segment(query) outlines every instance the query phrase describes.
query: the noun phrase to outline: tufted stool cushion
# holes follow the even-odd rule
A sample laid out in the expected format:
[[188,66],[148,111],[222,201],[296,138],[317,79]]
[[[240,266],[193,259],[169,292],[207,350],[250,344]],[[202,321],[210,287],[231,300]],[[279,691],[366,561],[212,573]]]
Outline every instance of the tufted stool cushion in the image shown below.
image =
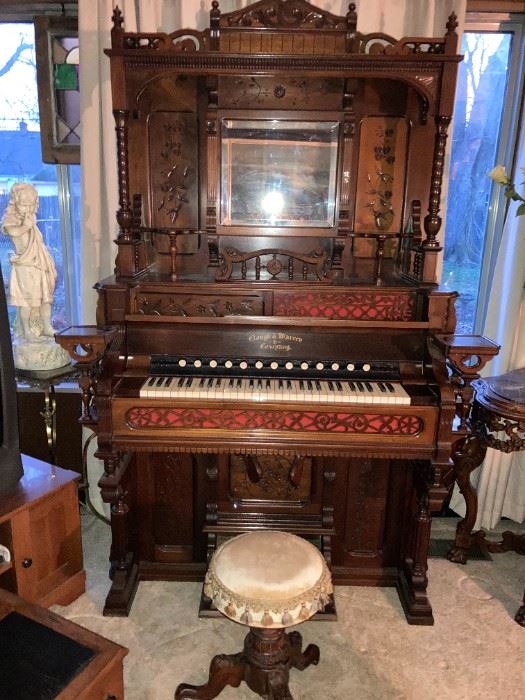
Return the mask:
[[213,600],[218,610],[231,619],[251,627],[280,628],[305,621],[326,605],[333,590],[330,573],[324,558],[316,547],[301,537],[286,532],[266,530],[242,534],[223,543],[213,555],[206,578],[204,593]]

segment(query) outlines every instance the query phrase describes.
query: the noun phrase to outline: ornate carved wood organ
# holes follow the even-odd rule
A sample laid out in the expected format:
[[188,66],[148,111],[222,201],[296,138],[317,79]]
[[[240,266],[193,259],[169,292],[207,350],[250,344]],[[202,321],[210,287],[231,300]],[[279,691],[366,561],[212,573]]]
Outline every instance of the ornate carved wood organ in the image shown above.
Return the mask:
[[409,623],[432,624],[432,611],[425,591],[431,512],[441,507],[451,480],[451,451],[463,434],[471,381],[497,348],[483,337],[455,337],[455,295],[436,284],[441,219],[439,212],[447,128],[451,118],[458,60],[455,16],[449,19],[444,38],[405,38],[397,41],[383,34],[364,35],[356,31],[357,15],[352,2],[346,16],[335,16],[300,0],[264,0],[227,15],[212,1],[209,29],[159,34],[127,33],[119,9],[114,12],[110,57],[118,155],[120,233],[114,277],[98,283],[98,327],[74,327],[57,336],[81,367],[85,423],[95,429],[106,472],[99,483],[105,500],[112,505],[111,588],[106,601],[106,614],[128,614],[139,579],[198,580],[205,574],[207,556],[220,537],[261,527],[292,531],[318,542],[331,566],[335,584],[396,585]]

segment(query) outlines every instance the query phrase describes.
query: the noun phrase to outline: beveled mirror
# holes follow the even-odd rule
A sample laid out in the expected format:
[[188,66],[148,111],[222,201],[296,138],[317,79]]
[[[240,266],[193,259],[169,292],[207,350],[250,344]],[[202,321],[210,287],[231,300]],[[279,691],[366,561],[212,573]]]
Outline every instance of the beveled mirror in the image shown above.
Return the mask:
[[339,135],[339,122],[273,119],[223,119],[221,125],[221,224],[227,226],[256,226],[326,228],[334,226],[336,196],[337,150]]

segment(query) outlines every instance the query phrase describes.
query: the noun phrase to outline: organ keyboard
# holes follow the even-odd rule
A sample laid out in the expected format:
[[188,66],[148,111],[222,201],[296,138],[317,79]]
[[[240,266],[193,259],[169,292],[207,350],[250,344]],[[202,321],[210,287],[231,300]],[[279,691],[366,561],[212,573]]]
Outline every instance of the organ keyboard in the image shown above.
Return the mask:
[[[170,364],[171,374],[156,374],[145,380],[140,389],[140,398],[236,400],[259,402],[268,401],[280,402],[401,405],[410,404],[410,397],[400,383],[386,378],[393,370],[383,367],[377,369],[368,363],[325,362],[306,360],[283,360],[237,359],[206,359],[181,357],[157,361],[157,373]],[[384,377],[376,380],[377,372]]]

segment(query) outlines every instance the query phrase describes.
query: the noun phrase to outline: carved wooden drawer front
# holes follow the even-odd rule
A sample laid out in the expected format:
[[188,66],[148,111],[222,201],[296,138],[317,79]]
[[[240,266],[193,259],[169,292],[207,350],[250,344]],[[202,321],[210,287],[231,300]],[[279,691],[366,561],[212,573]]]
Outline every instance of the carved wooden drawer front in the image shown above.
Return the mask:
[[204,294],[194,295],[178,293],[146,292],[139,292],[134,299],[134,313],[148,315],[194,317],[192,316],[205,317],[243,316],[264,315],[264,300],[260,295],[254,294],[237,295],[233,294]]

